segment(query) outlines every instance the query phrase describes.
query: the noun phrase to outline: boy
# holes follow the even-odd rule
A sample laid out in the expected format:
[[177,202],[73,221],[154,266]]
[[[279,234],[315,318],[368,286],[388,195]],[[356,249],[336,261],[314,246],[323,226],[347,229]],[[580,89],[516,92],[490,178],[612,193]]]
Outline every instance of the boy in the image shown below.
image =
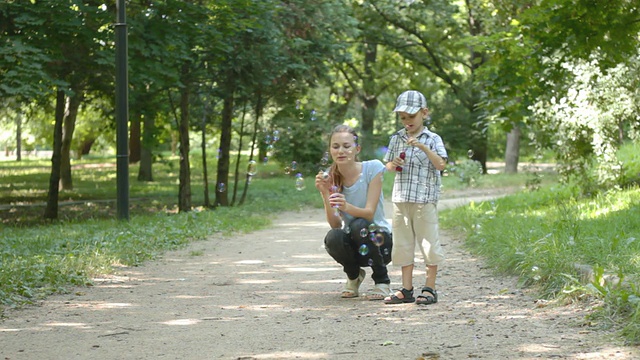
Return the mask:
[[[424,120],[429,114],[426,99],[422,93],[414,90],[404,91],[398,98],[395,109],[404,127],[391,137],[387,152],[383,160],[388,171],[395,171],[394,185],[392,194],[394,245],[392,251],[392,260],[394,265],[402,266],[402,288],[384,299],[385,304],[414,303],[425,305],[437,303],[436,278],[438,265],[442,263],[444,257],[438,236],[438,224],[437,203],[439,199],[441,182],[440,172],[445,168],[448,156],[440,136],[428,130],[424,125]],[[426,280],[420,294],[415,299],[412,279],[414,264],[415,245],[420,249],[426,264]]]

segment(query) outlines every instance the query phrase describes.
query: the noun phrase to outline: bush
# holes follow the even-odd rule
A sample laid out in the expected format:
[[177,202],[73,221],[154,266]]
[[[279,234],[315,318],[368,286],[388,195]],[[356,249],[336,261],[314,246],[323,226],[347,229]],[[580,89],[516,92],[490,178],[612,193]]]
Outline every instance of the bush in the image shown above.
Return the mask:
[[483,174],[481,163],[475,160],[466,159],[450,168],[450,172],[454,174],[460,181],[460,182],[466,186],[470,186],[472,187],[477,185],[480,179]]

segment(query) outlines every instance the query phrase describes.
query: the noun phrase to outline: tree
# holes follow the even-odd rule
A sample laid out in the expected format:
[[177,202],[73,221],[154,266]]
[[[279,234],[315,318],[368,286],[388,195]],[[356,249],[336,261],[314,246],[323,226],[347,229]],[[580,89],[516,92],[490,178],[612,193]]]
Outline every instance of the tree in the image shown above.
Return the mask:
[[[171,90],[167,92],[177,124],[179,139],[180,165],[179,180],[178,207],[180,211],[191,211],[191,184],[189,151],[190,153],[189,135],[191,124],[191,103],[201,80],[205,72],[206,65],[205,54],[217,52],[222,45],[221,36],[218,26],[227,26],[231,20],[225,17],[228,13],[228,6],[225,2],[173,1],[156,2],[146,16],[153,16],[163,24],[156,22],[155,26],[161,26],[171,30],[165,33],[166,37],[163,42],[166,46],[159,55],[163,64],[171,73],[176,75],[174,83],[170,85]],[[218,10],[224,14],[216,13]]]
[[345,41],[350,47],[337,57],[332,58],[331,62],[337,73],[330,82],[332,100],[328,119],[346,119],[349,103],[359,106],[358,110],[360,119],[359,140],[363,147],[363,156],[369,158],[374,156],[376,139],[383,132],[385,136],[384,143],[388,142],[385,135],[389,132],[379,130],[388,126],[383,122],[379,122],[388,118],[378,116],[378,106],[380,102],[380,98],[391,90],[400,91],[397,86],[402,80],[411,76],[411,70],[403,66],[403,60],[395,51],[379,44],[376,36],[371,36],[380,28],[386,26],[385,22],[374,12],[369,7],[357,2],[352,2],[354,20],[358,26],[346,27],[344,32],[349,39]]
[[[61,179],[61,186],[71,187],[69,151],[77,111],[88,83],[99,84],[99,80],[104,73],[99,65],[105,65],[104,54],[97,40],[104,36],[99,30],[106,22],[107,14],[101,2],[57,1],[44,0],[37,3],[12,2],[3,4],[2,10],[3,24],[2,32],[8,36],[2,51],[10,56],[5,57],[4,63],[10,68],[0,76],[10,84],[25,80],[28,85],[17,86],[21,99],[38,100],[45,98],[44,89],[56,87],[56,101],[63,102],[56,105],[54,133],[54,150],[51,179]],[[57,218],[58,190],[51,185],[45,218]],[[17,70],[24,70],[26,75],[17,75]],[[27,58],[18,59],[16,55],[27,55]],[[6,93],[15,92],[4,87]],[[38,81],[33,76],[43,75]]]
[[[49,13],[52,29],[33,29],[39,36],[43,36],[42,46],[47,42],[58,43],[57,47],[52,47],[48,44],[48,50],[52,55],[53,62],[47,64],[47,70],[56,81],[64,82],[65,104],[65,110],[63,116],[63,130],[61,143],[60,182],[61,188],[67,190],[73,189],[71,170],[71,154],[72,142],[79,108],[84,100],[87,91],[104,91],[111,83],[110,72],[112,60],[106,48],[109,32],[101,29],[112,21],[110,14],[102,2],[98,1],[89,2],[85,1],[68,0],[65,2],[53,1]],[[57,34],[55,39],[52,34]]]
[[9,117],[17,119],[15,140],[17,161],[21,161],[22,139],[21,131],[23,122],[21,114],[29,103],[41,100],[47,96],[52,79],[44,69],[45,65],[51,60],[45,49],[39,47],[25,34],[24,30],[40,26],[42,17],[47,10],[43,8],[35,8],[30,4],[23,2],[2,2],[0,7],[0,97],[6,113],[14,113]]
[[[243,14],[235,20],[248,27],[226,38],[227,46],[224,60],[217,67],[214,77],[219,85],[216,93],[222,100],[223,106],[220,129],[220,142],[217,175],[216,205],[228,206],[229,202],[227,195],[231,140],[233,133],[232,129],[238,103],[244,105],[243,99],[251,99],[255,121],[260,121],[265,108],[270,106],[274,109],[293,109],[295,101],[310,87],[314,87],[325,78],[329,68],[327,61],[344,46],[339,40],[342,29],[336,25],[341,23],[340,19],[348,20],[344,5],[339,2],[321,2],[291,1],[279,3],[270,1],[252,2],[252,8],[243,8]],[[254,126],[254,139],[259,127]],[[259,59],[254,54],[260,54]],[[289,118],[290,123],[295,119]]]
[[[487,147],[486,124],[479,111],[479,105],[482,99],[476,76],[477,71],[487,61],[484,49],[473,44],[475,38],[485,34],[484,21],[488,14],[480,2],[466,1],[462,4],[456,4],[446,1],[410,2],[406,5],[398,6],[398,1],[372,1],[366,3],[388,24],[375,32],[378,42],[393,50],[412,63],[424,68],[455,96],[456,100],[467,110],[466,119],[457,119],[458,124],[463,124],[473,152],[473,159],[479,161],[486,173]],[[409,80],[409,84],[417,84],[417,81]]]
[[[629,91],[612,81],[622,69],[631,69],[638,46],[638,35],[640,31],[640,9],[635,3],[622,0],[587,2],[583,1],[547,0],[533,6],[525,4],[516,5],[507,1],[494,1],[495,11],[495,33],[483,40],[491,51],[491,62],[483,68],[486,94],[483,108],[492,122],[501,124],[506,130],[525,128],[533,135],[539,148],[549,147],[557,151],[560,162],[569,165],[566,169],[568,173],[585,171],[591,155],[591,147],[584,145],[591,143],[599,147],[601,141],[587,138],[596,134],[602,135],[602,125],[609,123],[610,128],[619,128],[619,123],[602,121],[610,117],[604,109],[629,109],[633,106],[604,95],[608,85],[623,94]],[[593,127],[586,117],[575,115],[582,112],[575,107],[590,107],[592,115],[600,113],[597,127]],[[575,97],[575,90],[579,88],[583,95],[595,97],[587,104]],[[629,118],[622,112],[615,116],[617,121],[628,122]],[[637,81],[637,75],[627,70],[628,80]],[[599,88],[600,95],[589,95]],[[613,143],[607,151],[615,148]],[[605,166],[613,165],[608,160]]]

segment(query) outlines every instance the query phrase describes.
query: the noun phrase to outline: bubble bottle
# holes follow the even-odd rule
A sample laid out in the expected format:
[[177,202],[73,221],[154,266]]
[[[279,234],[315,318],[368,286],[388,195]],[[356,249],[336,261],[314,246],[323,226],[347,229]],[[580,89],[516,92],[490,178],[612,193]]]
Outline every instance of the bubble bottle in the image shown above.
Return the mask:
[[[399,154],[399,156],[403,161],[406,157],[406,151],[405,153],[404,151]],[[396,169],[394,169],[398,172],[400,172],[404,169],[403,168],[402,166],[396,166]]]
[[[339,192],[339,187],[335,185],[332,185],[329,189],[331,199],[332,195],[340,193]],[[339,208],[338,210],[339,205],[335,204],[331,206],[334,208],[335,208],[335,214],[336,216],[340,216]]]

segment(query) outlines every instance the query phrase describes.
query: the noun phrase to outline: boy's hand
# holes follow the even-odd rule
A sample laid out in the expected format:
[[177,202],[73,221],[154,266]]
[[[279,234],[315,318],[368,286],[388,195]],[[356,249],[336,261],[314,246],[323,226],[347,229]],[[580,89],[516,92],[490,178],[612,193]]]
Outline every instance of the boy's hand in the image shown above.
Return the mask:
[[394,158],[392,162],[396,167],[395,170],[398,171],[402,171],[403,168],[402,167],[405,163],[406,152],[401,152],[398,157]]
[[409,137],[406,142],[407,144],[408,145],[413,147],[417,146],[421,144],[419,140],[417,138],[413,137]]

